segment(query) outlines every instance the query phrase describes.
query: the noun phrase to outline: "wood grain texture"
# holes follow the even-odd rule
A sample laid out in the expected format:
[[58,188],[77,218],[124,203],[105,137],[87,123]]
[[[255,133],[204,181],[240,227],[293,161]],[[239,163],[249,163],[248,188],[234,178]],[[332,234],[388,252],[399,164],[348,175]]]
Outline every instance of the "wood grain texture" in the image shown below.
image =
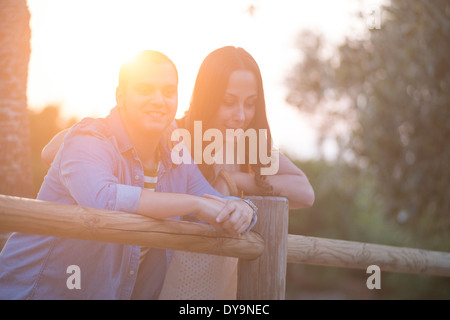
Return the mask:
[[379,266],[381,271],[424,274],[443,276],[450,276],[450,253],[409,248],[356,242],[303,236],[299,235],[289,235],[288,240],[288,263],[293,263],[317,265],[331,266],[348,268],[365,269],[371,265],[375,265]]
[[238,270],[238,294],[237,298],[240,300],[281,300],[285,298],[287,254],[288,221],[289,205],[286,198],[274,197],[258,197],[248,197],[258,208],[258,221],[253,230],[261,235],[265,242],[265,248],[261,256],[253,260],[240,260]]

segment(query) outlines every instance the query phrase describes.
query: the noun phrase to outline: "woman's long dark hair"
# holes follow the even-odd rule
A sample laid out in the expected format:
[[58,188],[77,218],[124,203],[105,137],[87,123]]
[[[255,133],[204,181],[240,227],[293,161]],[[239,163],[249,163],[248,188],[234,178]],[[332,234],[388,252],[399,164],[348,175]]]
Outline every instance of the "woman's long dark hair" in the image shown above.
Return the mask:
[[[194,121],[202,121],[202,135],[208,129],[213,127],[213,122],[219,108],[223,101],[230,76],[232,72],[239,70],[249,71],[253,73],[257,82],[257,95],[255,116],[250,123],[248,128],[252,128],[259,132],[259,129],[267,129],[267,146],[268,156],[270,156],[272,139],[267,117],[262,79],[260,70],[254,58],[245,50],[239,47],[227,46],[218,49],[212,52],[205,58],[200,67],[196,80],[190,102],[190,107],[183,118],[178,121],[179,126],[188,129],[193,135],[194,129]],[[255,178],[258,185],[270,189],[260,174],[260,168],[265,166],[260,163],[259,157],[257,157],[257,163],[249,165],[248,162],[249,147],[246,143],[246,164],[241,166],[241,171],[248,172],[251,170],[255,173]],[[215,179],[213,167],[203,162],[198,165],[200,170],[208,181],[211,182]]]

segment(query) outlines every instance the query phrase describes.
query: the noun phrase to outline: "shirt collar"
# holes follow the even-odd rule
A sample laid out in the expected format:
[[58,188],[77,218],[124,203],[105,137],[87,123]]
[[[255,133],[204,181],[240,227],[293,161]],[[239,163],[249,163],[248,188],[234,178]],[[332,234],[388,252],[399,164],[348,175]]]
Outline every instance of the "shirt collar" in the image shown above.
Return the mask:
[[115,106],[110,112],[109,116],[107,118],[110,127],[115,136],[120,152],[123,153],[133,148],[134,147],[130,140],[123,123],[119,111],[119,107]]
[[[122,153],[126,152],[131,149],[135,149],[127,133],[120,114],[118,106],[115,106],[110,112],[107,118],[110,126],[116,137],[119,150]],[[176,165],[172,162],[171,157],[171,151],[167,148],[163,142],[163,140],[166,135],[162,135],[161,140],[159,144],[160,156],[162,162],[165,168],[175,167]]]

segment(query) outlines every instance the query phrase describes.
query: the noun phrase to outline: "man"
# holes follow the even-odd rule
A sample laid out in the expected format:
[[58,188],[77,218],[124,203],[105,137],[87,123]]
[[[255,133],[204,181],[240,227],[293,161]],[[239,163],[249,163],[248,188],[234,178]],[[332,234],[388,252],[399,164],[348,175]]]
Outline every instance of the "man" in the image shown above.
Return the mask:
[[[84,119],[69,131],[46,177],[38,195],[38,199],[110,210],[132,212],[160,219],[194,214],[197,218],[235,235],[245,232],[255,220],[255,213],[250,203],[235,199],[222,199],[215,197],[220,195],[205,180],[196,166],[181,164],[177,166],[172,163],[169,150],[160,141],[167,126],[173,121],[177,107],[177,92],[178,78],[176,69],[171,60],[161,53],[154,51],[143,51],[132,61],[123,65],[119,74],[119,85],[116,92],[117,105],[105,119]],[[166,251],[158,249],[143,250],[137,246],[16,233],[10,238],[0,256],[0,299],[157,299],[166,272]],[[79,289],[68,285],[68,269],[76,266],[81,279]],[[155,192],[145,189],[144,180],[148,178],[157,179]]]

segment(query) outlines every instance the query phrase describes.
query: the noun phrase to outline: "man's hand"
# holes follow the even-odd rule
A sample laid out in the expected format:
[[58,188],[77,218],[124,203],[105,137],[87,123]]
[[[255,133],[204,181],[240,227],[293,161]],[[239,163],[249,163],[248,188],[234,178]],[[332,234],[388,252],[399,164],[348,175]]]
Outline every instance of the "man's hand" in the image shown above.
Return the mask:
[[223,205],[222,210],[217,214],[216,221],[226,232],[238,238],[240,234],[246,231],[250,224],[252,220],[253,216],[253,210],[248,204],[241,200],[224,199],[213,195],[205,194],[203,198],[214,200],[219,204]]

